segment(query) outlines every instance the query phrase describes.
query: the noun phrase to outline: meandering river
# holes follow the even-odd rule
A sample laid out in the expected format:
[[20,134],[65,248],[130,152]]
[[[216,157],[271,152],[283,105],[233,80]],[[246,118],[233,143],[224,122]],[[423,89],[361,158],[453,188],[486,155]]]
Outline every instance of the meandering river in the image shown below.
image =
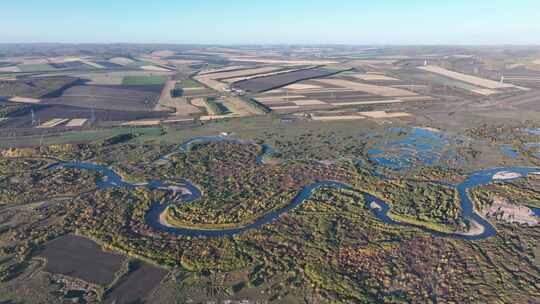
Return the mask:
[[[271,222],[283,214],[288,212],[298,206],[311,197],[314,192],[320,188],[355,189],[349,185],[334,181],[319,181],[304,187],[289,204],[282,208],[268,213],[250,224],[241,227],[225,229],[207,230],[174,227],[165,223],[162,215],[169,205],[163,204],[154,204],[146,215],[146,221],[148,225],[157,230],[179,235],[215,237],[228,236],[238,234],[250,229],[255,229]],[[466,180],[460,184],[452,186],[457,189],[460,198],[463,217],[470,221],[472,228],[468,233],[452,233],[448,234],[421,228],[419,228],[438,236],[450,237],[471,240],[480,240],[496,235],[496,230],[493,225],[478,214],[474,209],[473,204],[467,191],[475,187],[489,184],[494,181],[493,177],[500,172],[506,171],[516,173],[523,177],[533,173],[539,174],[540,168],[516,167],[505,167],[480,170],[469,174]],[[180,185],[188,190],[182,196],[183,203],[189,203],[198,199],[201,195],[201,191],[187,180],[183,179],[178,183],[172,183],[168,181],[151,181],[147,183],[127,183],[111,168],[91,163],[80,162],[76,163],[61,162],[52,165],[50,169],[62,167],[67,168],[90,170],[98,173],[103,177],[96,181],[97,187],[103,189],[118,187],[126,188],[147,187],[151,189],[166,189],[172,185]],[[389,205],[380,199],[367,193],[363,193],[365,204],[377,218],[387,224],[394,225],[411,226],[405,223],[393,220],[387,214],[390,209]],[[242,141],[225,136],[194,137],[182,144],[179,151],[161,157],[160,161],[168,161],[172,155],[179,153],[188,153],[190,145],[197,142],[226,141],[241,143]],[[273,148],[265,144],[262,148],[262,152],[257,158],[257,164],[264,164],[264,158],[277,153]],[[538,209],[533,209],[534,214],[540,216]]]

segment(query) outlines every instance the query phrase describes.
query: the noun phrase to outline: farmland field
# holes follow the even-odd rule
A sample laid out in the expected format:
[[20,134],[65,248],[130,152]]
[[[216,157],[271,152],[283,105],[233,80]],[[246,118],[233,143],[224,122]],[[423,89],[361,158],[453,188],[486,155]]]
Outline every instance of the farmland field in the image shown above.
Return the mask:
[[132,86],[137,85],[135,86],[148,85],[161,85],[165,83],[169,77],[165,76],[157,75],[155,76],[127,76],[123,78],[122,84],[128,86]]
[[7,65],[9,66],[0,66],[0,73],[14,73],[21,72],[20,68],[16,66],[11,66]]
[[185,79],[180,82],[181,87],[184,88],[197,88],[202,87],[204,86],[200,83],[194,80],[190,79]]
[[132,59],[123,57],[115,57],[110,59],[109,58],[109,62],[119,65],[125,66],[126,65],[133,64],[131,63],[136,62]]
[[113,110],[136,111],[152,111],[158,99],[159,94],[153,92],[149,92],[119,88],[85,85],[87,86],[75,86],[68,89],[59,97],[46,99],[41,102],[44,104],[57,104],[89,108]]
[[19,69],[23,72],[41,72],[54,71],[57,69],[53,66],[48,64],[21,64],[23,65],[18,65]]
[[31,107],[30,105],[19,104],[11,103],[0,103],[0,118],[6,118],[11,116],[24,115],[24,114],[29,112]]
[[[120,121],[130,121],[140,119],[160,119],[170,114],[168,112],[146,111],[135,111],[115,110],[95,109],[62,105],[42,105],[32,105],[37,123],[43,123],[55,119],[85,119],[90,121],[93,111],[96,118],[95,124],[108,126],[112,123],[116,123]],[[26,132],[35,133],[35,126],[32,126],[32,119],[29,107],[21,109],[19,113],[10,116],[8,120],[3,121],[1,131],[9,132],[11,130],[18,129],[22,132]],[[28,130],[29,127],[33,129]]]
[[[165,84],[159,98],[159,101],[156,105],[155,110],[161,110],[169,108],[173,108],[175,112],[175,115],[186,116],[186,117],[192,114],[196,114],[201,113],[199,109],[191,105],[185,97],[179,96],[174,96],[170,93],[177,87],[177,82],[172,80],[168,80]],[[185,90],[182,95],[186,95]]]
[[96,64],[103,67],[104,68],[111,69],[122,68],[123,66],[119,64],[117,64],[107,61],[92,61]]
[[234,83],[233,86],[245,91],[253,93],[257,93],[270,90],[295,83],[303,80],[317,78],[318,78],[334,74],[337,72],[321,68],[317,68],[313,69],[303,70],[298,71],[263,77],[255,78]]
[[412,96],[419,95],[413,92],[401,89],[394,88],[386,86],[380,86],[341,79],[320,79],[316,81],[321,83],[340,87],[364,92],[375,95],[387,97],[406,96]]
[[386,82],[399,81],[399,79],[383,75],[379,74],[350,74],[352,75],[347,75],[349,76],[360,79],[360,80],[369,81],[384,81]]
[[147,295],[158,286],[167,273],[167,270],[145,263],[139,262],[136,269],[120,280],[106,297],[105,303],[111,303],[113,302],[117,304],[127,303],[136,303]]
[[114,278],[114,274],[120,269],[125,258],[121,255],[105,252],[94,242],[86,238],[73,235],[68,235],[50,242],[44,245],[44,249],[38,254],[47,260],[46,267],[46,271],[57,274],[61,274],[81,279],[88,282],[103,285],[109,284]]
[[81,78],[89,81],[88,84],[97,85],[122,85],[125,77],[130,76],[139,76],[143,77],[156,76],[167,76],[173,73],[169,72],[154,72],[148,71],[126,70],[119,71],[113,70],[115,71],[95,71],[80,73],[75,73],[74,76]]
[[481,87],[471,84],[439,75],[432,73],[414,73],[410,72],[412,73],[407,73],[407,76],[415,79],[439,85],[459,88],[460,89],[470,91],[481,89]]
[[54,68],[59,69],[74,69],[83,70],[87,69],[91,69],[95,68],[91,66],[84,63],[80,61],[65,61],[67,62],[53,63],[49,64]]
[[207,100],[206,102],[207,104],[207,108],[210,113],[208,114],[213,115],[222,115],[226,114],[230,112],[229,110],[223,103],[214,101]]
[[264,109],[249,101],[242,99],[238,97],[229,97],[224,100],[224,105],[231,111],[240,116],[256,115],[265,114]]
[[[540,73],[529,63],[540,55],[540,47],[434,47],[324,46],[274,46],[258,45],[222,46],[158,44],[70,45],[0,45],[0,60],[10,66],[21,64],[57,64],[57,71],[3,73],[6,96],[0,93],[0,303],[153,303],[279,304],[284,303],[534,303],[539,296],[540,226],[540,192]],[[529,90],[513,87],[493,89],[438,73],[420,69],[424,66],[435,66],[486,80],[504,77],[507,82],[530,83]],[[170,72],[144,71],[156,67],[172,68]],[[94,67],[84,71],[77,61]],[[234,58],[246,63],[228,62]]]
[[244,69],[225,72],[216,72],[209,75],[208,75],[210,78],[218,80],[232,78],[243,77],[271,72],[273,72],[281,69],[283,68],[277,67],[259,67],[261,68]]
[[490,89],[496,89],[511,88],[515,87],[514,85],[502,83],[495,81],[465,74],[459,73],[435,66],[427,66],[425,67],[421,67],[422,70],[433,73],[438,74],[454,79],[465,82],[482,87]]
[[0,96],[17,96],[35,98],[40,98],[48,96],[52,96],[60,94],[63,90],[73,84],[77,83],[78,79],[70,77],[44,77],[40,78],[26,78],[14,81],[0,81]]

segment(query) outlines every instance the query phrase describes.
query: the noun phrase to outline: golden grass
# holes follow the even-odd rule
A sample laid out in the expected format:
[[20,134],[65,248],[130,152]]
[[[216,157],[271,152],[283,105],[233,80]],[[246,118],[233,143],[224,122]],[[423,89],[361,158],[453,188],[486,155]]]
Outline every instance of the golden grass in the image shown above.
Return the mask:
[[30,98],[29,97],[15,96],[8,100],[12,102],[23,103],[28,103],[33,104],[40,103],[41,101],[40,99]]
[[389,113],[385,111],[368,111],[366,112],[359,112],[359,114],[370,118],[376,118],[374,119],[385,118],[396,118],[412,116],[408,113],[402,112],[395,112]]
[[190,101],[192,105],[193,105],[197,107],[206,107],[206,102],[204,98],[195,98]]
[[37,127],[38,128],[50,128],[58,126],[68,121],[70,119],[57,118],[56,119],[52,119],[44,123]]
[[84,125],[88,120],[89,119],[71,119],[66,125],[66,127],[79,127]]
[[109,62],[114,63],[120,65],[128,65],[134,62],[134,60],[128,58],[122,57],[116,57],[109,59]]
[[408,101],[431,101],[435,100],[435,98],[428,96],[411,96],[409,97],[400,97],[400,100],[405,102]]
[[321,87],[316,85],[309,84],[295,83],[297,84],[292,84],[285,87],[285,89],[298,90],[318,89],[321,89]]
[[224,100],[223,104],[230,110],[236,114],[240,116],[244,116],[257,115],[264,114],[261,110],[253,106],[252,106],[245,101],[240,98],[236,97],[229,97]]
[[484,96],[488,96],[493,95],[499,93],[499,92],[494,90],[488,89],[474,89],[470,91]]
[[394,99],[390,100],[378,100],[366,101],[346,102],[336,103],[332,103],[332,105],[339,106],[361,105],[380,104],[386,104],[401,103],[404,101],[397,99]]
[[206,76],[198,76],[194,78],[194,79],[208,87],[209,87],[217,91],[222,92],[224,91],[225,87],[227,87],[227,84],[221,82],[213,79],[209,77],[210,75]]
[[318,105],[323,105],[328,104],[324,102],[319,100],[309,99],[307,100],[298,100],[292,101],[290,102],[294,103],[299,106],[303,106]]
[[399,81],[399,79],[390,77],[384,75],[378,74],[349,74],[351,75],[347,75],[361,80],[368,81]]
[[356,120],[365,119],[365,117],[364,116],[356,115],[340,115],[338,116],[312,116],[311,119],[317,121],[327,121],[346,120]]
[[150,65],[148,66],[142,66],[141,68],[142,70],[153,71],[159,71],[166,72],[170,70],[157,66]]
[[256,62],[272,64],[280,64],[303,65],[319,65],[334,64],[338,62],[334,61],[329,61],[301,60],[289,60],[269,59],[253,57],[230,57],[229,60],[240,62]]
[[341,79],[318,79],[317,82],[350,89],[364,92],[375,95],[387,97],[410,96],[415,96],[419,94],[401,89],[362,83]]
[[0,72],[20,72],[21,70],[16,66],[9,66],[5,67],[0,67]]
[[299,109],[300,107],[296,105],[292,106],[280,106],[270,107],[270,109],[275,110],[280,110],[295,109]]
[[242,77],[250,75],[255,75],[267,73],[275,71],[281,69],[281,67],[259,67],[261,68],[256,68],[244,70],[232,71],[227,72],[215,73],[207,75],[209,78],[214,79],[222,79],[233,78]]
[[93,62],[87,60],[83,60],[81,59],[80,61],[85,64],[91,66],[95,68],[101,69],[105,68],[103,66]]
[[123,126],[150,126],[159,125],[161,122],[161,120],[137,120],[133,121],[129,121],[121,124]]
[[448,70],[441,67],[435,66],[424,66],[419,69],[429,72],[445,76],[446,77],[479,86],[490,89],[495,89],[514,88],[515,86],[511,84],[501,83],[497,81],[487,79],[465,74]]
[[170,117],[172,118],[168,118],[162,121],[163,123],[167,123],[184,122],[193,121],[193,118],[179,117]]

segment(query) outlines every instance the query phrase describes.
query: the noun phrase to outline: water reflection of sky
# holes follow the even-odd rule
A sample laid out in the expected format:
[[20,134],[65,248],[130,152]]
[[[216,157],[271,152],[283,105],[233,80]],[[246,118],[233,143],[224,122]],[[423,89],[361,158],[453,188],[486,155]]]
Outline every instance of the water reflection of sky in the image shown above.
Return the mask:
[[526,128],[522,130],[523,132],[533,135],[540,135],[540,128]]
[[453,149],[452,145],[458,144],[462,144],[463,140],[452,138],[442,132],[421,128],[407,129],[394,127],[389,129],[394,138],[389,140],[382,139],[371,147],[368,151],[369,159],[376,164],[390,169],[397,170],[411,168],[417,164],[425,166],[446,165],[458,165],[463,162],[463,158]]
[[507,156],[511,158],[517,158],[520,154],[519,150],[516,149],[511,146],[513,145],[507,144],[500,144],[499,147],[502,152]]

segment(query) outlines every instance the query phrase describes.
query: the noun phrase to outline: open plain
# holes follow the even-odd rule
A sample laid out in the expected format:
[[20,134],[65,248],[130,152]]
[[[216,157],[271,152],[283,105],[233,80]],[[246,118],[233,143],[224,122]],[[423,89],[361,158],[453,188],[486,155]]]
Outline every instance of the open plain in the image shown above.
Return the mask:
[[70,47],[40,46],[38,54],[0,46],[0,266],[0,303],[529,303],[535,303],[539,294],[540,228],[540,121],[539,74],[533,58],[540,58],[539,48],[421,47],[133,45],[96,46],[83,45]]

